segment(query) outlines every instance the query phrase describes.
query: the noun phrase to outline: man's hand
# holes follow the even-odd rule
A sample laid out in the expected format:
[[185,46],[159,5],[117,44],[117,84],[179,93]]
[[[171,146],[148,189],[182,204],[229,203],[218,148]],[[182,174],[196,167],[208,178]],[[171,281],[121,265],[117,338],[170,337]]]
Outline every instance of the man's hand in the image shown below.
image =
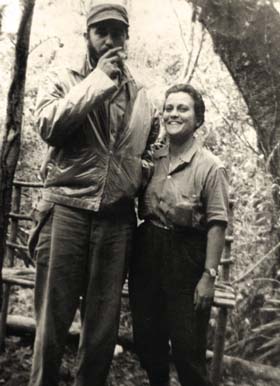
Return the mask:
[[195,290],[194,297],[195,310],[204,310],[210,308],[213,302],[214,297],[214,293],[215,285],[214,287],[215,280],[212,278],[207,274],[203,274],[203,275],[197,285]]
[[122,61],[124,57],[123,51],[123,47],[117,47],[107,51],[99,60],[97,64],[97,67],[108,75],[111,79],[115,79],[118,75],[122,75],[121,74]]

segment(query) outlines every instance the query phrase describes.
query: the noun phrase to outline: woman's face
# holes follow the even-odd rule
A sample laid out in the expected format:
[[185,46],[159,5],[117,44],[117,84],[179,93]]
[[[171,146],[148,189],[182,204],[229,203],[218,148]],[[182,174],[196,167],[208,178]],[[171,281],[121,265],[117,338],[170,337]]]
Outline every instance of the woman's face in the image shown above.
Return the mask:
[[194,109],[194,100],[188,93],[184,92],[175,92],[177,93],[172,93],[167,97],[163,114],[163,118],[166,130],[171,140],[182,141],[186,141],[192,137],[194,132],[196,128],[196,117]]

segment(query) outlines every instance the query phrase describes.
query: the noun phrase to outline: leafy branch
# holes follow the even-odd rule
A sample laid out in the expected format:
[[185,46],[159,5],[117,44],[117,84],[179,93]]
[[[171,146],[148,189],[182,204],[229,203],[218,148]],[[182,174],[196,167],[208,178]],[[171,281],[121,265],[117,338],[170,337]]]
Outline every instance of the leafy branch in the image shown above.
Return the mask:
[[232,284],[235,284],[242,281],[246,278],[258,267],[271,255],[275,252],[280,248],[280,242],[277,244],[268,252],[254,264],[243,274],[238,278],[233,281]]
[[188,72],[186,75],[186,80],[188,83],[191,82],[192,79],[196,69],[197,68],[199,59],[202,49],[205,37],[205,30],[203,26],[202,35],[199,46],[196,56],[193,66],[192,70],[189,76],[187,76]]
[[29,55],[33,52],[39,47],[43,44],[50,40],[54,39],[57,40],[59,47],[63,47],[63,45],[62,41],[59,37],[55,36],[53,36],[49,37],[45,38],[47,39],[41,40],[36,44],[29,50]]

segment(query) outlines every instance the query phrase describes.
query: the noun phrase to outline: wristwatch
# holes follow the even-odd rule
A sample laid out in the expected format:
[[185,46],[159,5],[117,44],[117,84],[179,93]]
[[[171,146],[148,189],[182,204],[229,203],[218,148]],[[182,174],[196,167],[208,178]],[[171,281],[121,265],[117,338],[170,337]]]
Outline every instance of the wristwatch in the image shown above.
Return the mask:
[[216,278],[217,274],[217,272],[215,268],[205,268],[204,271],[206,273],[212,278]]

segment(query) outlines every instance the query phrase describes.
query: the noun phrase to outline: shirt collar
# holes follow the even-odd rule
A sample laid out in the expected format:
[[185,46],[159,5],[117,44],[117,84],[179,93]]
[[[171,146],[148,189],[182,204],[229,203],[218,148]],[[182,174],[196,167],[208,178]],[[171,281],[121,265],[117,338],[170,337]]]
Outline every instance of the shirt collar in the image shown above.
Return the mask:
[[[199,148],[199,144],[196,138],[193,138],[193,140],[192,144],[189,148],[185,150],[183,154],[180,155],[179,160],[183,163],[190,163],[192,159],[196,153]],[[167,142],[162,144],[162,145],[155,149],[155,158],[159,158],[166,157],[169,155],[169,143],[167,140]]]
[[199,144],[196,138],[193,137],[193,141],[191,146],[187,149],[185,150],[183,154],[181,154],[179,158],[182,162],[186,163],[190,163],[191,162],[199,147]]
[[164,157],[167,157],[169,153],[169,146],[168,142],[164,139],[163,141],[160,141],[153,145],[154,153],[154,157],[157,159]]

